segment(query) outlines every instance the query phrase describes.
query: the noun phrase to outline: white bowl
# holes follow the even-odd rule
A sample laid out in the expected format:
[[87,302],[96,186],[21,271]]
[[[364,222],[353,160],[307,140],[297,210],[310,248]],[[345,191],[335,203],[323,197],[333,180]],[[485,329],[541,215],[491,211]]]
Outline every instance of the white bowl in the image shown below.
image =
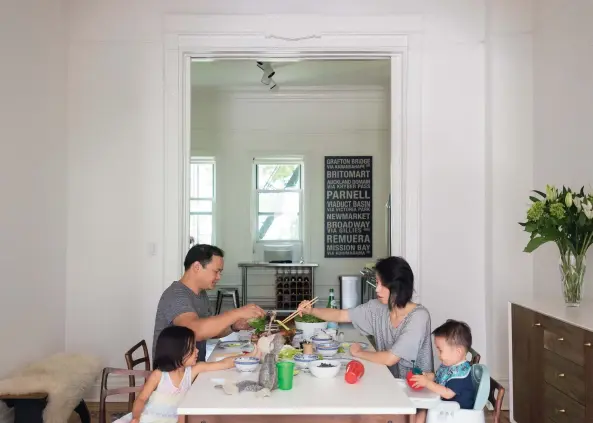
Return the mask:
[[329,343],[325,344],[318,344],[316,347],[317,353],[323,356],[324,358],[333,356],[333,355],[337,354],[339,348],[339,344],[335,343]]
[[252,372],[256,370],[260,362],[259,358],[253,357],[239,357],[234,360],[236,370],[243,372]]
[[293,358],[294,361],[296,366],[301,369],[306,369],[308,368],[308,364],[313,361],[317,361],[319,358],[317,354],[296,354]]
[[303,339],[309,341],[318,331],[327,329],[328,322],[312,323],[308,323],[296,321],[295,322],[296,329],[299,329],[303,331]]
[[[334,360],[327,360],[324,359],[320,360],[313,361],[308,364],[309,370],[313,376],[324,379],[336,377],[340,371],[341,365],[340,361]],[[322,364],[331,365],[331,367],[318,367]]]
[[311,338],[311,344],[312,342],[314,346],[317,347],[320,345],[334,344],[336,342],[331,338],[327,338],[329,339],[323,338],[319,338],[317,335]]

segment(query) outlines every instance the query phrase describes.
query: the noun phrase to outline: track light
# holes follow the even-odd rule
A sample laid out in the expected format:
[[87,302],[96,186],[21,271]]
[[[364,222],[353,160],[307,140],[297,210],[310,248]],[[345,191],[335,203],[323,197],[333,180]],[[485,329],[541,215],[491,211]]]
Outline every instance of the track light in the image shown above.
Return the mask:
[[264,74],[262,77],[261,82],[265,85],[270,85],[272,78],[275,74],[277,72],[273,71],[272,72],[268,74],[264,73]]
[[276,73],[269,62],[256,61],[257,67],[263,71],[263,75],[261,79],[261,83],[265,85],[270,86],[270,90],[277,89],[277,85],[272,79]]

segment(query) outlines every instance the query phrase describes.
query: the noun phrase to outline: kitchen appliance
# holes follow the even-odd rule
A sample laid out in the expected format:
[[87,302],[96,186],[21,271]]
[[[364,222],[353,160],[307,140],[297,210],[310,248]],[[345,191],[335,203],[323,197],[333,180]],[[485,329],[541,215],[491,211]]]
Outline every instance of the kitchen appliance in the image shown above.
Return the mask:
[[343,275],[339,277],[340,287],[340,309],[350,309],[362,304],[362,291],[361,276],[357,275]]

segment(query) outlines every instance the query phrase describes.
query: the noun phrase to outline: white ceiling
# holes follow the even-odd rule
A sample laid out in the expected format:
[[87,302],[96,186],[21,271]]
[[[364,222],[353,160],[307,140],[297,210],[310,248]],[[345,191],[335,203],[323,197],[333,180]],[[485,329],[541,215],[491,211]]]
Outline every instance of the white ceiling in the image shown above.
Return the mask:
[[[364,86],[388,86],[390,78],[390,60],[301,60],[303,61],[272,62],[272,67],[276,73],[273,78],[279,88],[286,87]],[[192,86],[203,88],[228,88],[232,87],[249,88],[263,87],[261,80],[263,72],[256,64],[256,60],[217,60],[208,62],[193,62],[191,72]]]

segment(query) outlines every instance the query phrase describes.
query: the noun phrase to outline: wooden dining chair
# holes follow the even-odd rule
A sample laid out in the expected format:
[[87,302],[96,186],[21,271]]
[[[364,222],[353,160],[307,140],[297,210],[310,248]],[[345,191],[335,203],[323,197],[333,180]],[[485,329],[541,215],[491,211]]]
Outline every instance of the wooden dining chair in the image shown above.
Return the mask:
[[493,423],[500,423],[500,420],[502,411],[503,401],[505,393],[505,388],[498,382],[492,378],[490,378],[490,388],[489,393],[488,400],[491,405],[493,409]]
[[[125,354],[125,358],[128,370],[134,370],[136,366],[140,365],[144,363],[144,371],[151,371],[150,360],[147,345],[144,339],[140,341],[128,350]],[[129,395],[128,404],[128,411],[131,411],[133,404],[135,400],[135,392],[131,392]],[[135,387],[136,385],[135,377],[132,374],[129,378],[129,387]],[[140,349],[142,349],[143,355],[137,359],[133,359],[134,353]]]
[[139,377],[148,378],[151,372],[144,370],[137,370],[121,369],[108,367],[103,369],[102,373],[99,412],[99,423],[107,423],[106,397],[116,395],[136,393],[140,392],[143,386],[136,386],[108,389],[108,380],[110,375],[115,375],[133,377]]
[[479,353],[475,350],[472,348],[470,348],[468,352],[469,353],[471,357],[470,360],[470,364],[472,365],[479,364],[480,362],[481,357]]

